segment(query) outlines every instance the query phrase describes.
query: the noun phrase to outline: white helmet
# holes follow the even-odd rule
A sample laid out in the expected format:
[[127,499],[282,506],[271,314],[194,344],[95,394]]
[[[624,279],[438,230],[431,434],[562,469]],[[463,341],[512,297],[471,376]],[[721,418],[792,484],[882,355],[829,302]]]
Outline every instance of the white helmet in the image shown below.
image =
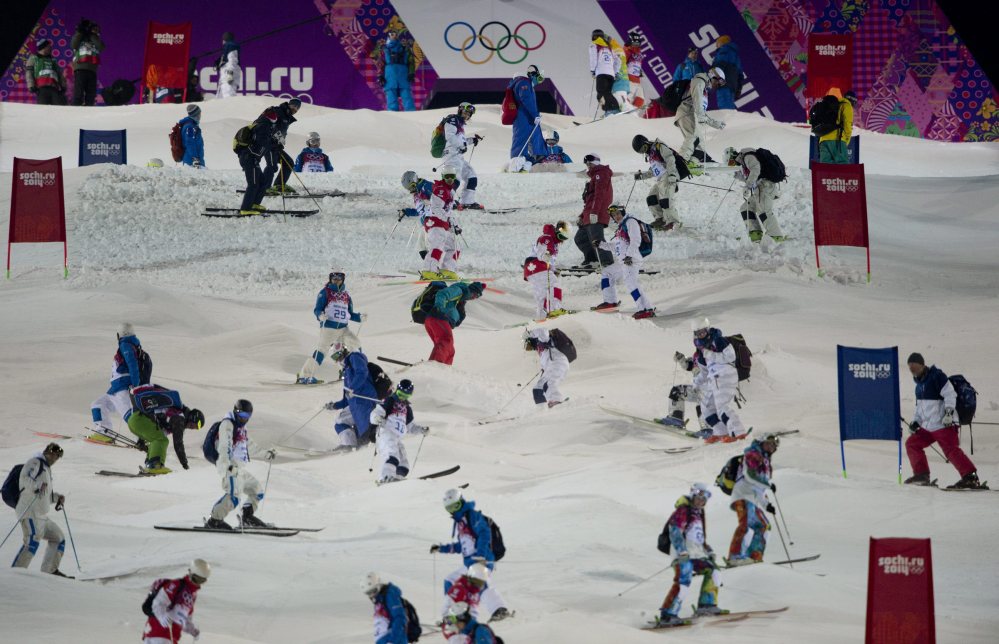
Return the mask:
[[725,84],[726,79],[724,71],[720,68],[716,67],[709,68],[709,77],[714,77],[720,79],[718,80]]
[[[453,513],[459,509],[461,504],[464,500],[460,490],[452,488],[446,491],[443,498],[443,505],[448,511]],[[457,505],[457,506],[453,511],[451,508]]]
[[488,582],[489,572],[488,568],[484,563],[478,562],[469,567],[466,574],[470,578],[484,582]]
[[691,331],[695,332],[699,331],[703,329],[707,329],[711,328],[710,320],[706,317],[704,318],[691,321]]
[[454,166],[450,165],[445,165],[441,167],[440,166],[439,171],[442,177],[448,175],[452,175],[456,177],[459,175],[458,169]]
[[135,336],[133,324],[127,322],[119,324],[118,335],[119,338],[130,336]]
[[199,558],[192,561],[189,567],[188,571],[190,575],[195,575],[205,580],[209,579],[211,572],[211,566],[204,560]]
[[407,170],[409,171],[404,172],[401,178],[401,184],[405,189],[409,190],[412,185],[416,184],[419,178],[416,172],[411,170]]
[[319,147],[321,140],[320,135],[316,132],[310,132],[307,139],[306,143],[311,147]]
[[692,499],[697,496],[703,496],[706,502],[711,496],[711,492],[707,485],[703,483],[697,482],[692,485],[688,496]]
[[361,581],[360,585],[362,592],[370,597],[377,593],[381,588],[383,584],[378,574],[374,572],[369,572]]

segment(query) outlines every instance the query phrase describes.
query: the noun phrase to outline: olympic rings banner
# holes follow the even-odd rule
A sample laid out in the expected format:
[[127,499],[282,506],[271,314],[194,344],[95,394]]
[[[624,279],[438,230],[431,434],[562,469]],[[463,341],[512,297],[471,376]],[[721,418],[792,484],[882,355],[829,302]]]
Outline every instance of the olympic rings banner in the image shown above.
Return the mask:
[[[483,24],[477,31],[469,22],[459,21],[453,22],[445,28],[443,37],[445,45],[452,50],[460,52],[467,62],[474,65],[488,64],[495,54],[501,61],[510,65],[519,65],[525,62],[532,51],[538,51],[547,41],[547,32],[542,24],[533,20],[526,20],[517,25],[513,30],[504,22],[493,20]],[[454,44],[457,40],[451,41],[451,30],[456,27],[468,30],[458,47]],[[540,38],[533,38],[530,44],[528,38],[520,33],[525,26],[532,26],[539,32]],[[486,55],[481,60],[475,60],[467,53],[478,44]],[[509,54],[503,55],[513,44],[513,56]],[[498,30],[505,30],[504,34]]]

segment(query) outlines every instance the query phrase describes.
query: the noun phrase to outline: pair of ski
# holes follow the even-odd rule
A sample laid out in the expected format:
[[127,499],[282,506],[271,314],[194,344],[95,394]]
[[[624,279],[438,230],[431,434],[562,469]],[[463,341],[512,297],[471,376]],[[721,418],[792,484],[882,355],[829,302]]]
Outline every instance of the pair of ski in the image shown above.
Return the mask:
[[988,486],[986,481],[981,482],[981,487],[975,488],[969,488],[943,487],[939,487],[938,483],[938,479],[932,479],[930,482],[922,484],[909,484],[921,487],[931,487],[942,491],[951,492],[972,492],[995,491],[999,491],[999,490],[991,490]]
[[791,565],[799,563],[814,561],[820,558],[822,554],[817,554],[804,557],[794,558],[772,562],[756,562],[733,566],[731,565],[723,564],[716,566],[720,569],[730,570],[735,569],[751,567],[759,563],[770,563],[774,565]]
[[[319,199],[327,197],[335,198],[336,197],[343,197],[347,196],[347,193],[337,190],[330,191],[297,193],[291,193],[282,195],[286,199],[290,199],[301,198],[299,199],[314,198]],[[271,194],[265,193],[264,197],[281,197],[281,194]],[[238,189],[236,193],[245,194],[245,189]]]
[[206,207],[201,215],[205,217],[224,218],[234,218],[249,219],[257,217],[269,217],[273,215],[282,215],[301,218],[308,217],[319,213],[319,209],[299,210],[284,210],[270,209],[258,212],[254,215],[242,215],[239,208]]
[[777,614],[789,610],[789,606],[785,606],[780,608],[760,610],[727,612],[716,615],[712,615],[696,616],[688,618],[684,618],[679,621],[667,624],[661,624],[657,622],[650,622],[641,628],[644,630],[667,630],[673,628],[677,628],[691,626],[700,622],[706,622],[710,625],[722,624],[741,621],[756,616],[763,616]]
[[238,527],[231,530],[214,528],[210,528],[205,526],[179,526],[153,525],[155,529],[170,531],[199,532],[222,534],[245,534],[262,536],[281,537],[288,537],[293,536],[301,532],[320,532],[325,528],[301,528],[271,527]]
[[[448,285],[460,282],[481,282],[486,283],[494,281],[496,278],[478,277],[465,277],[456,279],[444,279],[444,278],[432,280],[420,279],[405,279],[397,281],[379,282],[376,286],[391,286],[413,284],[419,284],[423,285],[428,284],[432,281],[437,281],[446,282]],[[497,291],[495,289],[489,288],[489,290]]]
[[[576,276],[583,276],[593,274],[600,274],[600,270],[596,269],[577,268],[572,267],[570,268],[559,268],[558,271],[559,275]],[[662,271],[656,270],[649,270],[641,269],[638,273],[645,275],[654,275],[659,273]]]

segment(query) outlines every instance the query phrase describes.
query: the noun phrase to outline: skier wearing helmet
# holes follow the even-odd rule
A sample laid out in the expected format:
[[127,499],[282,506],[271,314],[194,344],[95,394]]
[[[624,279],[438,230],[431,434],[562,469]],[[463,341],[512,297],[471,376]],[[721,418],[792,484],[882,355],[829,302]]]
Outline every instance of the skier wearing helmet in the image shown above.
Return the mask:
[[374,638],[375,644],[405,644],[416,639],[408,638],[408,631],[415,627],[417,634],[422,630],[418,624],[414,625],[409,624],[405,601],[400,588],[392,583],[383,581],[377,573],[370,572],[361,580],[361,590],[370,599],[374,606]]
[[413,422],[414,417],[412,407],[409,401],[415,388],[411,380],[403,378],[394,393],[375,406],[370,415],[370,424],[376,433],[376,451],[381,463],[377,484],[382,484],[402,480],[409,474],[409,464],[402,438],[407,433],[425,435],[429,430],[424,426],[418,425]]
[[560,221],[555,224],[544,224],[542,235],[537,238],[530,255],[523,262],[523,277],[532,287],[536,305],[535,319],[541,320],[566,314],[567,310],[563,308],[561,283],[558,271],[553,264],[559,252],[560,246],[569,238],[570,232],[568,222]]
[[[737,513],[738,523],[731,542],[726,563],[730,566],[738,566],[762,562],[770,524],[764,512],[774,514],[774,507],[768,501],[766,495],[768,491],[776,492],[776,485],[772,481],[772,458],[779,445],[779,436],[772,434],[768,434],[754,441],[745,451],[732,493],[731,509]],[[746,539],[749,531],[753,531],[751,539]]]
[[296,379],[296,384],[307,385],[322,384],[321,380],[316,379],[315,374],[325,358],[327,352],[345,347],[351,351],[360,349],[360,342],[356,335],[349,328],[348,322],[363,323],[368,315],[353,311],[352,299],[346,288],[344,271],[329,272],[328,282],[320,291],[317,297],[313,312],[320,325],[320,336],[315,350],[306,360]]
[[456,166],[445,164],[440,168],[441,178],[433,183],[430,200],[430,213],[422,217],[426,240],[429,251],[424,258],[424,266],[420,276],[422,280],[455,280],[459,278],[456,272],[460,252],[457,247],[457,237],[462,232],[457,220],[455,191],[459,184],[460,169]]
[[320,135],[316,132],[310,132],[306,144],[296,159],[294,165],[295,172],[333,172],[334,168],[328,155],[324,153],[321,147],[321,142]]
[[448,167],[453,169],[462,187],[460,201],[455,204],[457,209],[482,209],[482,205],[475,201],[475,193],[477,186],[477,175],[464,156],[468,149],[477,145],[484,138],[477,134],[471,137],[466,137],[465,126],[474,114],[476,109],[474,105],[467,102],[461,102],[457,108],[457,112],[445,118],[443,122],[443,132],[445,140],[441,167]]

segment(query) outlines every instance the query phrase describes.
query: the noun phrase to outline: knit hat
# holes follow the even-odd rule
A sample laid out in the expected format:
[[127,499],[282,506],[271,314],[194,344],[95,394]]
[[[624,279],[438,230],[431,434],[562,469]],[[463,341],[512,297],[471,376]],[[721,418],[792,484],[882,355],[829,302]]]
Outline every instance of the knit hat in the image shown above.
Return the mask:
[[480,297],[485,289],[485,284],[481,282],[474,282],[468,286],[469,292],[476,297]]
[[188,116],[196,120],[200,119],[201,109],[198,105],[194,104],[189,104],[186,109]]
[[43,38],[36,41],[35,46],[36,44],[36,51],[40,51],[40,50],[44,49],[52,44],[51,40]]
[[922,355],[919,353],[914,352],[908,357],[907,361],[908,365],[913,363],[925,366],[925,361]]
[[848,100],[853,104],[857,104],[856,103],[858,99],[857,96],[852,89],[846,92],[843,97]]
[[288,101],[289,107],[293,107],[297,110],[298,109],[300,109],[302,103],[300,99],[296,98],[293,98]]
[[722,35],[717,38],[715,43],[717,47],[720,47],[731,42],[731,38],[727,35]]

